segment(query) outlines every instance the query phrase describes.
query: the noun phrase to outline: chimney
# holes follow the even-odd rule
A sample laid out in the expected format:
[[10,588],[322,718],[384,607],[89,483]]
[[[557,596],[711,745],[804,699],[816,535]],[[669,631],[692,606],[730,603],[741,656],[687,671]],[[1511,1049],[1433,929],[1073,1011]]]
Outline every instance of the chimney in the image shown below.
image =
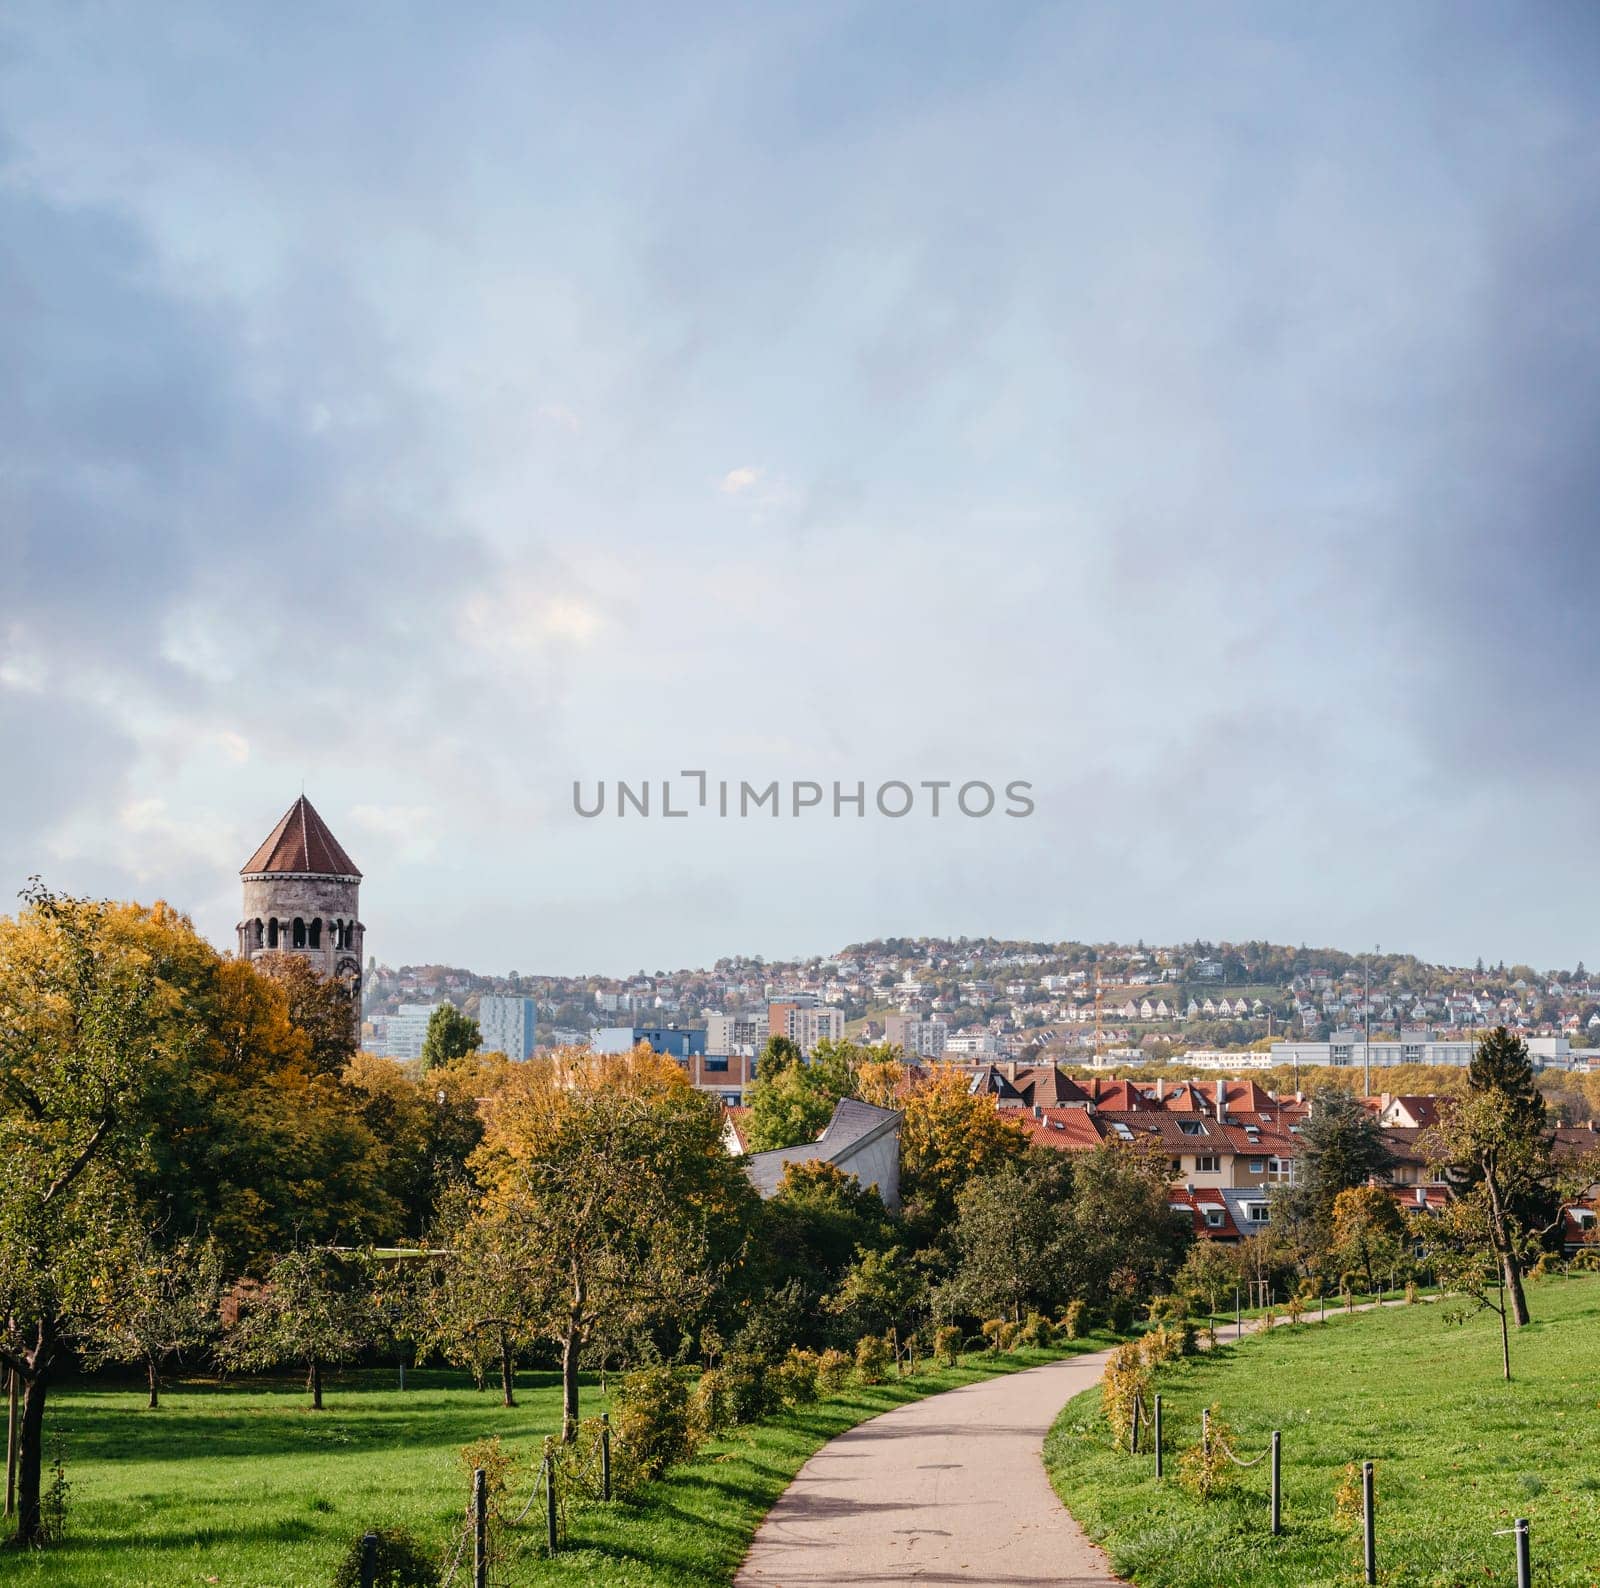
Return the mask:
[[1164,1077],[1156,1079],[1156,1097],[1158,1102],[1164,1102],[1165,1098],[1165,1082]]
[[1427,1197],[1426,1188],[1421,1185],[1417,1185],[1415,1192],[1415,1202],[1418,1207],[1426,1207],[1427,1203]]
[[1226,1081],[1220,1077],[1216,1083],[1215,1097],[1216,1105],[1216,1115],[1219,1122],[1224,1120],[1226,1112]]

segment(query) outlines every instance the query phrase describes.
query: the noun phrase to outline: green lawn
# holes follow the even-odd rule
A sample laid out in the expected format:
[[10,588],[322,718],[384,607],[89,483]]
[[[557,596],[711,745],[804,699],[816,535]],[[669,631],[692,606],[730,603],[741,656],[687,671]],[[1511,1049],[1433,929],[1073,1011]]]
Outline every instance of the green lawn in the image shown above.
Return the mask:
[[[541,1440],[559,1425],[559,1387],[554,1374],[523,1374],[514,1410],[454,1373],[414,1372],[404,1393],[390,1373],[345,1375],[328,1381],[325,1412],[311,1413],[299,1385],[193,1384],[167,1391],[157,1412],[143,1409],[143,1391],[71,1386],[52,1393],[47,1428],[64,1435],[71,1494],[66,1543],[33,1554],[0,1553],[0,1580],[54,1588],[325,1588],[343,1548],[368,1526],[402,1524],[444,1557],[458,1539],[468,1486],[457,1454],[464,1443],[492,1433],[529,1458],[516,1483],[530,1485]],[[999,1359],[970,1356],[963,1366],[840,1395],[708,1444],[696,1460],[668,1474],[636,1502],[574,1511],[567,1554],[543,1560],[542,1506],[512,1535],[496,1586],[564,1582],[646,1585],[728,1584],[758,1522],[808,1455],[836,1434],[897,1404],[988,1376],[1034,1365],[1061,1353],[1021,1351]],[[605,1408],[593,1385],[585,1389],[585,1416]],[[1103,1348],[1107,1339],[1090,1339],[1078,1349]]]
[[[1158,1377],[1166,1418],[1167,1478],[1156,1482],[1151,1459],[1112,1449],[1095,1390],[1067,1405],[1046,1442],[1046,1463],[1057,1492],[1087,1530],[1104,1544],[1119,1571],[1144,1588],[1295,1588],[1361,1582],[1360,1523],[1335,1515],[1334,1496],[1350,1461],[1375,1460],[1380,1581],[1409,1588],[1453,1588],[1515,1581],[1512,1541],[1494,1534],[1520,1515],[1531,1519],[1535,1585],[1600,1584],[1600,1279],[1547,1280],[1529,1289],[1534,1323],[1512,1336],[1514,1383],[1501,1382],[1498,1319],[1484,1312],[1460,1327],[1447,1327],[1440,1304],[1399,1308],[1277,1330],[1162,1369]],[[1272,1428],[1282,1430],[1285,1533],[1275,1540],[1268,1532],[1266,1465],[1244,1473],[1235,1494],[1202,1505],[1176,1483],[1179,1451],[1198,1442],[1201,1407],[1218,1404],[1244,1457],[1266,1448]]]

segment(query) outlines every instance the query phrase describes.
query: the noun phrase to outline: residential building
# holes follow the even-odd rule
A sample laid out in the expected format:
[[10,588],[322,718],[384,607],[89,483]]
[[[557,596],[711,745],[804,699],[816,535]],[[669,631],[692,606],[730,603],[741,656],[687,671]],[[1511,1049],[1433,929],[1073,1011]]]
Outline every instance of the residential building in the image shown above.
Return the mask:
[[[1397,1038],[1377,1038],[1371,1042],[1371,1063],[1374,1068],[1407,1063],[1463,1066],[1470,1063],[1476,1044],[1472,1038],[1437,1039],[1431,1031],[1405,1031]],[[1363,1067],[1367,1061],[1367,1044],[1361,1030],[1339,1030],[1326,1042],[1283,1041],[1272,1043],[1271,1064],[1276,1065]]]
[[535,1049],[538,1007],[536,998],[526,996],[485,994],[480,997],[477,1016],[482,1050],[503,1053],[510,1059],[521,1061],[531,1057]]
[[901,1049],[907,1059],[939,1059],[945,1054],[949,1032],[948,1023],[934,1019],[921,1020],[901,1015],[888,1015],[885,1021],[885,1040]]
[[706,1050],[708,1054],[725,1055],[757,1050],[765,1043],[768,1035],[768,1014],[765,1009],[744,1012],[709,1014],[707,1020]]
[[803,1055],[809,1056],[821,1041],[842,1042],[844,1034],[844,1013],[838,1007],[819,1006],[814,1000],[803,1002],[793,998],[784,1001],[770,1003],[768,1011],[768,1035],[782,1035],[795,1043]]
[[433,1013],[442,1003],[401,1004],[395,1013],[373,1018],[373,1034],[362,1041],[362,1050],[400,1060],[413,1060],[421,1057],[427,1029]]
[[[831,1119],[815,1142],[751,1154],[745,1168],[758,1193],[765,1198],[775,1195],[789,1164],[828,1163],[856,1179],[861,1185],[875,1190],[888,1208],[899,1206],[900,1112],[845,1098],[836,1105]],[[729,1146],[739,1137],[734,1131]]]

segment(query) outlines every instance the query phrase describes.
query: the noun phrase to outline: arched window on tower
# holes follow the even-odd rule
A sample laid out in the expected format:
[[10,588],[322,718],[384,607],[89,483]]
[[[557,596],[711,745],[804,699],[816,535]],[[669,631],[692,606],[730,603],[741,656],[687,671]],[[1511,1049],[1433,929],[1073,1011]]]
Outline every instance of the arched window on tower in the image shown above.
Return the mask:
[[264,945],[264,926],[262,920],[258,918],[253,922],[253,947],[260,950]]
[[296,917],[293,922],[292,937],[292,946],[296,949],[303,949],[306,945],[306,929],[304,920]]
[[309,927],[309,947],[314,950],[320,949],[322,925],[320,918],[313,918]]
[[279,945],[279,923],[275,917],[267,923],[267,942],[266,946],[270,949],[276,949]]
[[333,936],[333,946],[336,950],[345,947],[344,924],[342,920],[335,920],[330,924]]

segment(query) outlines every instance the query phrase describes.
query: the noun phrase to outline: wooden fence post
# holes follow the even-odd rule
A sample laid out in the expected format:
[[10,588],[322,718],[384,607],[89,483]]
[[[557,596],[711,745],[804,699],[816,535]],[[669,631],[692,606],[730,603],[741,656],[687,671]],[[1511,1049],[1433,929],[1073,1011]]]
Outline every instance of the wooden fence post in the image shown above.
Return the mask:
[[1375,1525],[1374,1466],[1372,1460],[1363,1461],[1362,1477],[1365,1584],[1374,1585],[1378,1583],[1376,1556]]
[[474,1539],[474,1588],[488,1588],[488,1517],[486,1473],[484,1468],[475,1468],[473,1475],[472,1504]]
[[1273,1536],[1279,1536],[1282,1530],[1281,1523],[1281,1433],[1275,1429],[1271,1436],[1270,1475],[1271,1479],[1271,1532]]

